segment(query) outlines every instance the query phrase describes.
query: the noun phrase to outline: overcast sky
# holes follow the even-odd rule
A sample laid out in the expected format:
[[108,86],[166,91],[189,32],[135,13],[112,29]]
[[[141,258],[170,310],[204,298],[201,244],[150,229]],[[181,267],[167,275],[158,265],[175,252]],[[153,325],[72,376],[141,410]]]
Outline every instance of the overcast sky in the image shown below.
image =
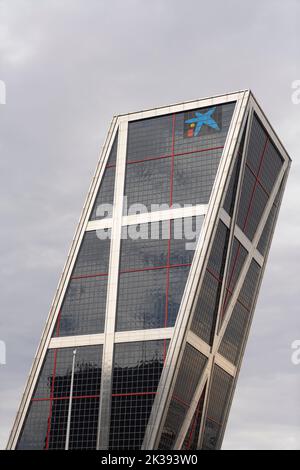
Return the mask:
[[224,449],[266,448],[277,449],[300,449],[300,367],[291,363],[291,343],[300,337],[300,276],[299,272],[300,256],[300,167],[299,163],[300,137],[300,105],[292,104],[292,82],[300,78],[300,27],[300,2],[296,0],[264,0],[260,2],[183,0],[0,0],[0,77],[7,85],[7,105],[0,105],[0,202],[1,223],[0,264],[0,339],[7,344],[7,365],[0,367],[0,448],[5,446],[33,358],[67,254],[106,132],[113,115],[248,88],[252,89],[293,159],[293,163],[242,369],[223,445]]

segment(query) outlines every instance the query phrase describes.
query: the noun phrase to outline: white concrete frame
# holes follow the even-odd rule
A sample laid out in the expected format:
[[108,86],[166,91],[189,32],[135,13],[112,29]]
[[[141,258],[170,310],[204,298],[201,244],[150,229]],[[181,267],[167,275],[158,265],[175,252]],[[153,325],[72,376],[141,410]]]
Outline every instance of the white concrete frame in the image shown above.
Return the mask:
[[[264,266],[264,259],[256,248],[261,233],[275,197],[274,189],[253,243],[249,240],[220,207],[228,182],[233,160],[236,156],[243,126],[248,112],[254,110],[259,116],[285,160],[285,170],[287,170],[290,160],[284,148],[266,119],[250,91],[246,90],[234,93],[117,116],[113,118],[84,206],[65,266],[54,298],[46,324],[23,395],[7,447],[9,449],[15,448],[46,353],[48,349],[103,344],[102,376],[97,449],[107,449],[108,444],[114,344],[122,342],[141,341],[159,339],[171,339],[165,364],[142,447],[148,449],[155,448],[159,441],[165,415],[175,382],[176,376],[174,372],[179,366],[184,347],[187,342],[204,354],[208,360],[177,441],[176,448],[180,448],[204,387],[211,379],[211,373],[214,362],[236,379],[240,365],[237,369],[217,352],[218,347],[230,317],[230,310],[218,335],[219,341],[211,348],[188,329],[197,296],[200,289],[218,219],[222,220],[231,230],[231,237],[236,236],[249,253],[248,266],[253,257],[260,266]],[[124,216],[122,212],[126,162],[126,151],[128,123],[136,120],[226,103],[237,102],[224,148],[209,204],[136,215]],[[116,310],[119,270],[120,244],[122,226],[194,216],[206,215],[182,300],[175,327],[150,330],[123,332],[115,332]],[[105,332],[101,334],[51,338],[81,242],[85,232],[104,228],[112,228],[112,234],[110,254],[105,327]],[[113,216],[109,219],[89,221],[89,219],[104,172],[105,167],[117,132],[118,140]],[[233,299],[237,297],[247,271],[244,266]],[[202,413],[202,434],[206,414]],[[207,406],[208,388],[207,386],[205,404]],[[234,302],[232,298],[230,306],[232,312]],[[280,185],[279,178],[276,187]]]

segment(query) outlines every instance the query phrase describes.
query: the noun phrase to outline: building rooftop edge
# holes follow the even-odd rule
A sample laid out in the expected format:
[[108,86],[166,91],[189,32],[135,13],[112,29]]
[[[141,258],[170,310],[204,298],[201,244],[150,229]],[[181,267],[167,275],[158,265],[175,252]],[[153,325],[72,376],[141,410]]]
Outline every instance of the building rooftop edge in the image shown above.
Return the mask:
[[144,113],[162,109],[167,108],[188,104],[195,103],[206,100],[211,99],[215,99],[224,97],[233,97],[236,95],[243,93],[248,93],[249,97],[253,99],[268,122],[274,133],[277,137],[285,151],[291,163],[292,160],[285,146],[280,138],[279,139],[278,133],[270,122],[266,114],[262,108],[251,88],[247,88],[245,89],[237,90],[235,91],[208,96],[196,99],[183,101],[165,105],[142,109],[136,111],[132,111],[127,113],[114,114],[113,119],[117,119],[121,117],[127,116],[131,116],[135,114]]
[[160,106],[156,106],[148,108],[142,109],[137,110],[126,113],[115,114],[114,117],[116,118],[120,117],[139,113],[143,112],[147,112],[170,107],[182,105],[186,104],[190,104],[194,102],[204,101],[204,100],[230,96],[236,95],[240,93],[247,93],[245,92],[251,93],[251,89],[242,89],[244,90],[239,90],[232,92],[213,95],[203,97],[191,100],[182,101],[164,105]]

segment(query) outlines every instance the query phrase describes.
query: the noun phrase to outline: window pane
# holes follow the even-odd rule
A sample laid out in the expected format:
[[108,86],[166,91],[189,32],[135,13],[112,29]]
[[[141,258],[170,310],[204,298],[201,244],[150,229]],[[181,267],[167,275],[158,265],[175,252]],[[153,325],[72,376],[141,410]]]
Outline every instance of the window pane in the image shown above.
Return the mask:
[[111,417],[110,438],[109,448],[114,450],[129,449],[140,449],[142,444],[146,428],[149,418],[163,367],[165,355],[168,345],[168,341],[164,340],[152,341],[116,344],[115,348],[113,378],[113,389]]

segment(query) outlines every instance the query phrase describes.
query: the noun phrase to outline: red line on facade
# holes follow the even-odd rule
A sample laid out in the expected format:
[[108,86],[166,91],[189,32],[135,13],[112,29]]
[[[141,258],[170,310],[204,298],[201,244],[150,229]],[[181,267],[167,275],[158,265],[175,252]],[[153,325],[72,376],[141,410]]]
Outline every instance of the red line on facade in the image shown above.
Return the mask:
[[229,287],[225,286],[226,292],[225,298],[222,306],[221,317],[221,319],[223,319],[224,313],[226,310],[228,304],[227,303],[229,299],[229,294],[232,295],[232,292]]
[[239,257],[241,245],[241,244],[238,240],[239,246],[238,244],[238,249],[236,254],[231,272],[229,278],[228,282],[226,286],[226,290],[227,290],[222,308],[222,313],[221,318],[223,318],[224,313],[224,309],[227,302],[228,292],[232,293],[230,290],[231,283],[232,279],[235,269],[237,261]]
[[[207,266],[207,272],[212,275],[212,276],[218,283],[222,283],[223,281],[223,279],[219,278],[220,277],[209,268]],[[226,297],[223,304],[221,314],[221,319],[223,318],[224,306],[227,300],[227,297],[229,289],[225,286],[226,291]]]
[[251,168],[247,162],[246,165],[246,166],[255,178],[262,189],[269,198],[270,196],[270,194],[264,186],[263,184],[252,169]]
[[[169,312],[168,311],[169,291],[170,277],[170,269],[171,247],[171,236],[172,220],[169,220],[169,231],[168,248],[167,261],[168,267],[166,271],[166,281],[165,304],[165,314],[164,327],[167,327],[168,323],[168,316]],[[170,208],[173,204],[173,193],[174,171],[174,160],[175,138],[175,128],[176,116],[177,115],[173,114],[172,119],[172,151],[171,158],[170,181],[170,191],[169,196]],[[163,356],[165,365],[167,350],[166,343],[166,338],[164,341],[164,354]]]
[[[257,175],[254,174],[255,178],[255,182],[253,188],[249,204],[246,215],[246,218],[242,229],[244,233],[245,232],[249,219],[249,217],[251,210],[253,200],[257,185],[259,182],[259,177],[263,161],[266,151],[269,138],[267,135],[260,161],[258,170]],[[223,305],[222,310],[221,318],[223,318],[225,311],[224,312],[225,308],[227,302],[228,292],[230,288],[232,277],[234,273],[237,261],[238,258],[240,253],[241,244],[240,241],[234,262],[234,263],[230,276],[230,278],[228,284],[228,288]],[[253,172],[249,166],[246,161],[246,165],[252,173],[254,173]],[[250,310],[240,302],[239,303],[245,307],[248,312],[250,312]],[[262,185],[260,184],[262,187],[264,189]],[[267,195],[269,196],[268,192]]]
[[230,274],[229,280],[228,283],[228,290],[230,289],[232,278],[234,274],[237,262],[240,254],[241,248],[241,244],[242,243],[238,242],[239,243],[238,247],[234,261],[231,273]]
[[138,272],[149,271],[164,269],[169,269],[173,268],[190,266],[192,264],[188,263],[184,263],[182,264],[166,265],[162,266],[150,267],[145,268],[135,269],[120,271],[120,274],[134,273]]
[[167,159],[172,157],[172,154],[168,154],[166,155],[154,157],[148,157],[144,159],[141,159],[132,161],[128,161],[127,164],[128,165],[143,163],[149,161],[154,161],[163,159]]
[[[230,290],[230,288],[226,286],[225,285],[226,294],[224,302],[222,308],[221,314],[221,318],[223,318],[226,307],[227,306],[228,294],[233,294],[232,290]],[[207,270],[218,283],[222,283],[223,281],[222,279],[218,277],[216,273],[215,273],[209,268],[207,268]],[[237,298],[237,302],[241,304],[249,313],[251,311],[238,299]]]
[[[250,310],[238,297],[237,302],[250,313]],[[234,293],[229,289],[226,287],[226,291],[231,295]],[[227,307],[224,300],[223,313],[224,311],[225,306]],[[226,301],[227,303],[227,299],[226,297]]]
[[220,427],[221,427],[223,423],[220,423],[211,418],[207,416],[207,420],[211,421],[218,425]]
[[269,139],[267,135],[263,151],[261,157],[260,161],[257,175],[255,183],[253,189],[249,205],[246,217],[243,228],[243,230],[244,232],[246,228],[248,223],[249,217],[251,210],[255,192],[257,186],[257,182],[259,177],[263,161],[265,155],[268,142]]
[[[233,291],[226,286],[225,288],[226,290],[226,294],[222,309],[221,318],[223,318],[223,317],[228,305],[227,303],[229,296],[228,294],[232,295],[233,293]],[[237,301],[245,310],[250,313],[251,310],[238,298]]]
[[207,266],[207,270],[214,278],[216,280],[220,283],[224,282],[223,281],[216,273],[209,268]]
[[[226,294],[222,309],[221,316],[222,319],[223,317],[223,316],[227,306],[228,294],[232,295],[233,293],[233,291],[227,286],[225,286]],[[217,274],[213,272],[210,268],[207,268],[207,270],[218,283],[222,283],[224,281],[220,278],[219,278]],[[241,305],[249,312],[250,312],[250,309],[241,301],[240,301],[238,297],[237,302]]]
[[136,164],[145,162],[149,161],[153,161],[163,159],[193,154],[198,153],[208,152],[211,151],[220,150],[224,148],[223,146],[216,146],[218,147],[214,147],[190,151],[178,153],[173,153],[155,157],[146,157],[148,158],[132,161],[128,161],[127,164],[128,165]]
[[224,146],[215,146],[217,147],[204,148],[206,149],[193,150],[185,152],[178,153],[174,153],[174,157],[180,156],[189,155],[196,153],[200,153],[212,151],[216,150],[220,150],[224,148]]
[[[208,267],[207,270],[215,279],[216,280],[220,283],[222,283],[223,282],[221,278],[220,278],[212,271],[211,271]],[[227,292],[226,297],[224,301],[223,307],[225,305],[226,305],[227,300],[227,296],[228,294],[232,295],[233,293],[233,291],[227,286],[225,286],[226,292]],[[241,304],[249,313],[250,311],[250,310],[243,302],[238,299],[237,298],[237,302]]]
[[88,278],[97,277],[103,277],[108,276],[108,273],[96,273],[94,274],[90,274],[75,276],[71,277],[71,280],[76,280]]
[[[62,397],[44,398],[35,398],[30,401],[34,402],[49,401],[51,401],[50,400],[54,402],[54,401],[69,400],[70,398],[70,396],[64,396]],[[93,399],[98,398],[101,396],[99,395],[83,395],[81,396],[72,396],[72,399],[76,400],[77,399],[86,399],[90,398]]]
[[245,307],[245,309],[249,314],[250,312],[250,310],[241,300],[237,299],[237,301],[244,309]]
[[[131,269],[120,271],[120,274],[134,273],[137,272],[147,271],[171,268],[182,267],[190,266],[192,264],[188,263],[185,263],[181,264],[177,264],[169,265],[169,264],[161,266],[155,266],[143,268]],[[109,275],[106,273],[97,273],[93,274],[85,275],[73,277],[70,279],[75,280],[83,278],[104,277]]]
[[189,404],[178,397],[174,395],[173,394],[172,399],[173,399],[178,402],[185,406],[185,407],[189,407],[191,405]]
[[270,136],[266,135],[266,139],[264,148],[261,158],[258,170],[257,177],[258,178],[259,178],[262,165],[266,152],[267,146],[269,141],[269,137]]

